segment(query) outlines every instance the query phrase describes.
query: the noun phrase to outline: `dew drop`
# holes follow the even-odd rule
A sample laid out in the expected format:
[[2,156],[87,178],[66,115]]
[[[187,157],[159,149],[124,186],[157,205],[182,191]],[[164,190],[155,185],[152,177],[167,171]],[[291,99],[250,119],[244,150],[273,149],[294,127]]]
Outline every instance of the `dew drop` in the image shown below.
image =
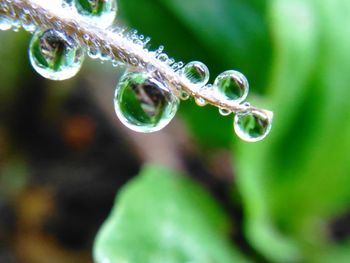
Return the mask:
[[0,15],[0,30],[8,30],[12,28],[13,22],[12,20],[3,15]]
[[181,71],[182,76],[188,80],[191,83],[199,87],[205,86],[209,80],[209,71],[206,65],[201,62],[195,61],[188,63]]
[[68,79],[76,75],[79,70],[80,70],[84,57],[83,51],[75,40],[62,31],[54,30],[51,29],[44,32],[37,31],[32,38],[29,49],[29,58],[34,69],[41,75],[46,78],[53,80],[63,80]]
[[249,90],[249,86],[248,81],[245,76],[241,73],[233,70],[228,71],[224,72],[217,77],[214,83],[214,85],[220,95],[227,100],[232,101],[239,103],[245,100],[248,94]]
[[223,116],[227,116],[231,114],[232,112],[230,110],[223,108],[219,108],[219,113]]
[[137,132],[148,133],[154,132],[162,129],[172,120],[176,113],[179,105],[179,99],[173,94],[170,91],[166,84],[154,77],[148,73],[140,72],[126,72],[117,86],[114,99],[115,109],[118,117],[124,125]]
[[117,60],[112,60],[112,66],[114,67],[118,67],[122,65],[123,65],[123,63]]
[[163,62],[167,62],[168,60],[168,55],[164,53],[160,53],[162,54],[158,54],[160,55],[157,57],[159,61]]
[[180,93],[180,98],[183,100],[188,100],[190,98],[190,94],[184,90],[183,89]]
[[93,59],[98,59],[100,56],[100,51],[96,48],[92,48],[90,47],[87,52],[88,56]]
[[23,29],[27,31],[28,32],[32,33],[35,32],[36,28],[35,24],[29,22],[27,23],[23,23],[22,25]]
[[206,105],[207,105],[207,103],[205,99],[201,97],[197,97],[196,96],[195,101],[197,105],[202,107]]
[[269,133],[271,129],[272,123],[272,115],[270,116],[266,113],[255,110],[249,112],[241,113],[237,113],[234,120],[234,129],[237,135],[243,140],[249,142],[256,142],[264,139]]
[[139,60],[135,57],[134,56],[130,57],[129,62],[131,65],[136,66],[139,64]]
[[72,2],[71,6],[72,6],[75,11],[80,15],[88,22],[94,24],[94,25],[102,28],[106,28],[112,25],[115,19],[117,10],[117,1],[115,0],[64,0],[67,2]]

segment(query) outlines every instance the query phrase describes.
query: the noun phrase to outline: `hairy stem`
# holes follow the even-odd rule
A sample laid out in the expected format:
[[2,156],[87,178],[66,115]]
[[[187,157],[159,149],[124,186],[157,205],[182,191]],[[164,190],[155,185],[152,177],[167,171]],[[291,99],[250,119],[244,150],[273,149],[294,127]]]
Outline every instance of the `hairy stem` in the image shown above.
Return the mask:
[[26,25],[31,25],[40,30],[52,29],[61,30],[76,38],[86,50],[97,50],[113,61],[121,61],[129,66],[151,72],[168,83],[173,92],[179,97],[183,91],[197,98],[202,98],[209,104],[235,112],[259,111],[266,114],[272,118],[272,112],[265,110],[256,108],[246,104],[239,104],[218,98],[214,95],[201,93],[196,86],[191,84],[185,79],[168,64],[158,59],[154,52],[149,51],[143,46],[134,42],[123,34],[119,33],[115,29],[102,29],[82,21],[78,16],[51,0],[0,0],[0,15],[4,15],[14,21],[18,26],[23,26],[26,30]]

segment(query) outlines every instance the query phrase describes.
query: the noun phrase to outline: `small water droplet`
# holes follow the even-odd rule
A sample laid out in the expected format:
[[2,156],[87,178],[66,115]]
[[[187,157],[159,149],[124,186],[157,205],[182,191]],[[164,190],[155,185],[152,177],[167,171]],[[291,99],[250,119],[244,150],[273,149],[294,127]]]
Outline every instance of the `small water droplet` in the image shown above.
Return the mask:
[[167,64],[171,66],[171,65],[175,63],[175,59],[174,58],[170,58],[167,60]]
[[29,52],[30,61],[34,69],[41,75],[46,78],[53,80],[64,80],[75,76],[80,69],[84,58],[84,53],[80,46],[74,39],[70,37],[63,31],[53,30],[50,29],[44,32],[38,31],[34,34],[30,43]]
[[93,59],[98,59],[100,56],[99,50],[95,48],[89,48],[87,52],[88,56]]
[[152,73],[153,72],[156,70],[156,66],[151,63],[147,63],[147,66],[146,67],[148,72]]
[[219,113],[223,116],[227,116],[231,114],[232,112],[230,110],[223,108],[219,108]]
[[248,108],[252,105],[248,102],[245,102],[243,105],[247,108]]
[[147,46],[151,40],[151,38],[150,37],[146,37],[143,41],[143,46],[146,47],[147,47]]
[[91,38],[90,37],[88,34],[84,34],[83,37],[84,40],[87,41]]
[[71,6],[72,6],[73,10],[79,14],[83,18],[88,22],[100,27],[106,28],[112,25],[115,19],[117,10],[117,0],[72,0],[74,1],[68,0],[63,0],[67,2],[72,2]]
[[4,15],[0,15],[0,30],[8,30],[12,28],[13,21],[5,16]]
[[182,90],[180,94],[180,98],[183,100],[188,100],[190,98],[190,94],[184,90]]
[[112,51],[111,51],[110,47],[106,46],[104,46],[104,49],[103,47],[101,51],[100,58],[103,62],[104,61],[110,60],[112,55]]
[[112,66],[114,67],[118,67],[122,65],[123,65],[123,63],[117,60],[112,60]]
[[27,22],[29,23],[23,23],[22,25],[23,29],[27,31],[28,32],[32,33],[35,32],[36,28],[36,27],[33,23]]
[[164,53],[160,53],[162,54],[159,54],[157,58],[158,58],[159,61],[163,62],[167,62],[168,58],[168,55]]
[[206,105],[207,105],[207,103],[205,99],[201,97],[197,97],[196,96],[195,101],[197,105],[202,107]]
[[139,60],[135,57],[131,56],[133,57],[130,57],[129,61],[131,65],[136,66],[138,66],[139,62]]
[[272,116],[267,116],[269,115],[260,111],[254,110],[250,112],[241,113],[237,113],[234,120],[234,128],[237,135],[243,140],[249,142],[256,142],[261,140],[265,138],[269,133],[271,129],[272,123]]
[[172,93],[164,82],[147,73],[141,72],[127,72],[121,79],[117,87],[114,100],[115,108],[118,117],[124,125],[133,130],[138,132],[149,133],[160,130],[170,123],[177,111],[179,103],[179,99]]
[[228,71],[224,72],[217,77],[214,83],[214,85],[221,96],[227,100],[233,101],[239,103],[245,100],[248,94],[249,90],[249,86],[248,81],[245,76],[241,73],[233,70]]
[[206,85],[209,80],[209,71],[206,65],[201,62],[195,61],[189,63],[183,68],[181,72],[182,76],[188,80],[191,83],[199,87],[202,87]]
[[157,50],[155,52],[156,57],[164,51],[164,46],[162,45],[160,46],[159,46]]

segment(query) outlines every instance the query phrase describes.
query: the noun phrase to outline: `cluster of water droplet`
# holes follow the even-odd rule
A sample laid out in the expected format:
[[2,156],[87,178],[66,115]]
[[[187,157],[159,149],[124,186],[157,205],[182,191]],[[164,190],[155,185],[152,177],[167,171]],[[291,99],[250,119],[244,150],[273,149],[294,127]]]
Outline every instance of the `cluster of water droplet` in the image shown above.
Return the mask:
[[[34,69],[43,77],[53,80],[63,80],[76,76],[84,60],[85,51],[92,58],[103,61],[111,61],[113,66],[128,64],[129,68],[118,83],[115,93],[114,102],[116,113],[121,122],[134,131],[148,133],[157,131],[165,127],[174,117],[179,105],[179,99],[186,100],[193,95],[198,106],[205,106],[208,102],[219,106],[220,115],[229,116],[235,108],[234,129],[237,135],[245,141],[253,142],[265,139],[271,128],[272,117],[269,112],[252,108],[248,103],[244,103],[249,91],[249,84],[246,78],[242,73],[232,70],[223,72],[215,79],[214,84],[208,84],[209,78],[209,71],[206,65],[201,62],[193,61],[185,65],[181,62],[177,62],[166,54],[162,45],[156,51],[148,51],[149,38],[138,34],[137,30],[127,30],[121,26],[116,26],[107,30],[148,53],[152,57],[178,74],[187,89],[179,88],[160,74],[154,64],[136,57],[126,49],[120,49],[116,54],[108,43],[101,44],[87,34],[79,39],[74,35],[68,35],[65,31],[55,29],[37,30],[30,13],[24,9],[18,20],[14,21],[6,16],[0,15],[0,30],[12,29],[16,32],[21,25],[27,31],[34,32],[29,49],[29,58]],[[117,5],[116,0],[61,0],[57,0],[59,4],[77,16],[83,21],[99,28],[105,28],[111,26],[116,17]],[[174,85],[177,92],[177,96],[174,95]],[[8,4],[0,8],[9,8]]]
[[[214,98],[222,102],[222,104],[235,105],[243,103],[247,96],[249,91],[249,83],[245,76],[240,72],[232,70],[223,72],[215,79],[214,84],[208,84],[209,78],[209,69],[201,62],[195,61],[189,63],[182,68],[181,73],[183,80],[196,87],[193,92],[196,94],[195,101],[199,106],[205,106],[207,103],[205,98]],[[242,111],[236,112],[234,123],[234,129],[237,135],[242,139],[246,141],[253,142],[259,141],[265,138],[270,131],[272,118],[267,112],[255,110],[251,109],[249,103],[245,103]],[[229,108],[219,107],[220,115],[227,116],[232,113]],[[186,95],[184,99],[189,98]]]

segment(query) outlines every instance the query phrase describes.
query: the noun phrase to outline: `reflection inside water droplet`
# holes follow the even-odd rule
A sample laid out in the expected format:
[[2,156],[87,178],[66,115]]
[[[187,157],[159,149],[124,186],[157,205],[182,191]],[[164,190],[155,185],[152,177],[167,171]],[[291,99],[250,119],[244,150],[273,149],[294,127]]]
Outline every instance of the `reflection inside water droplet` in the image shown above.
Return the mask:
[[178,109],[179,101],[177,97],[171,93],[166,84],[150,75],[148,73],[138,72],[127,72],[121,79],[116,89],[114,101],[116,114],[122,122],[124,124],[131,129],[138,132],[148,133],[160,130],[166,126],[173,118]]
[[216,88],[218,93],[225,99],[231,101],[233,101],[239,103],[246,99],[247,96],[249,91],[249,86],[248,81],[242,73],[235,71],[232,70],[224,72],[217,77],[214,83],[215,88]]
[[209,71],[206,65],[201,62],[196,61],[188,63],[181,71],[182,76],[190,82],[190,83],[200,87],[202,87],[207,84],[207,83],[209,79]]
[[234,120],[234,128],[237,135],[243,140],[249,142],[256,142],[261,140],[265,138],[269,133],[271,129],[272,123],[272,116],[269,116],[265,113],[256,110],[252,110],[254,111],[243,113],[237,113]]
[[115,19],[117,10],[117,0],[64,0],[67,6],[71,6],[75,11],[90,23],[100,27],[105,28],[112,25]]
[[29,55],[32,66],[39,74],[46,78],[53,80],[64,80],[75,76],[80,69],[84,58],[83,52],[79,44],[73,39],[67,36],[65,32],[56,30],[48,30],[44,32],[37,31],[32,38],[29,49]]

